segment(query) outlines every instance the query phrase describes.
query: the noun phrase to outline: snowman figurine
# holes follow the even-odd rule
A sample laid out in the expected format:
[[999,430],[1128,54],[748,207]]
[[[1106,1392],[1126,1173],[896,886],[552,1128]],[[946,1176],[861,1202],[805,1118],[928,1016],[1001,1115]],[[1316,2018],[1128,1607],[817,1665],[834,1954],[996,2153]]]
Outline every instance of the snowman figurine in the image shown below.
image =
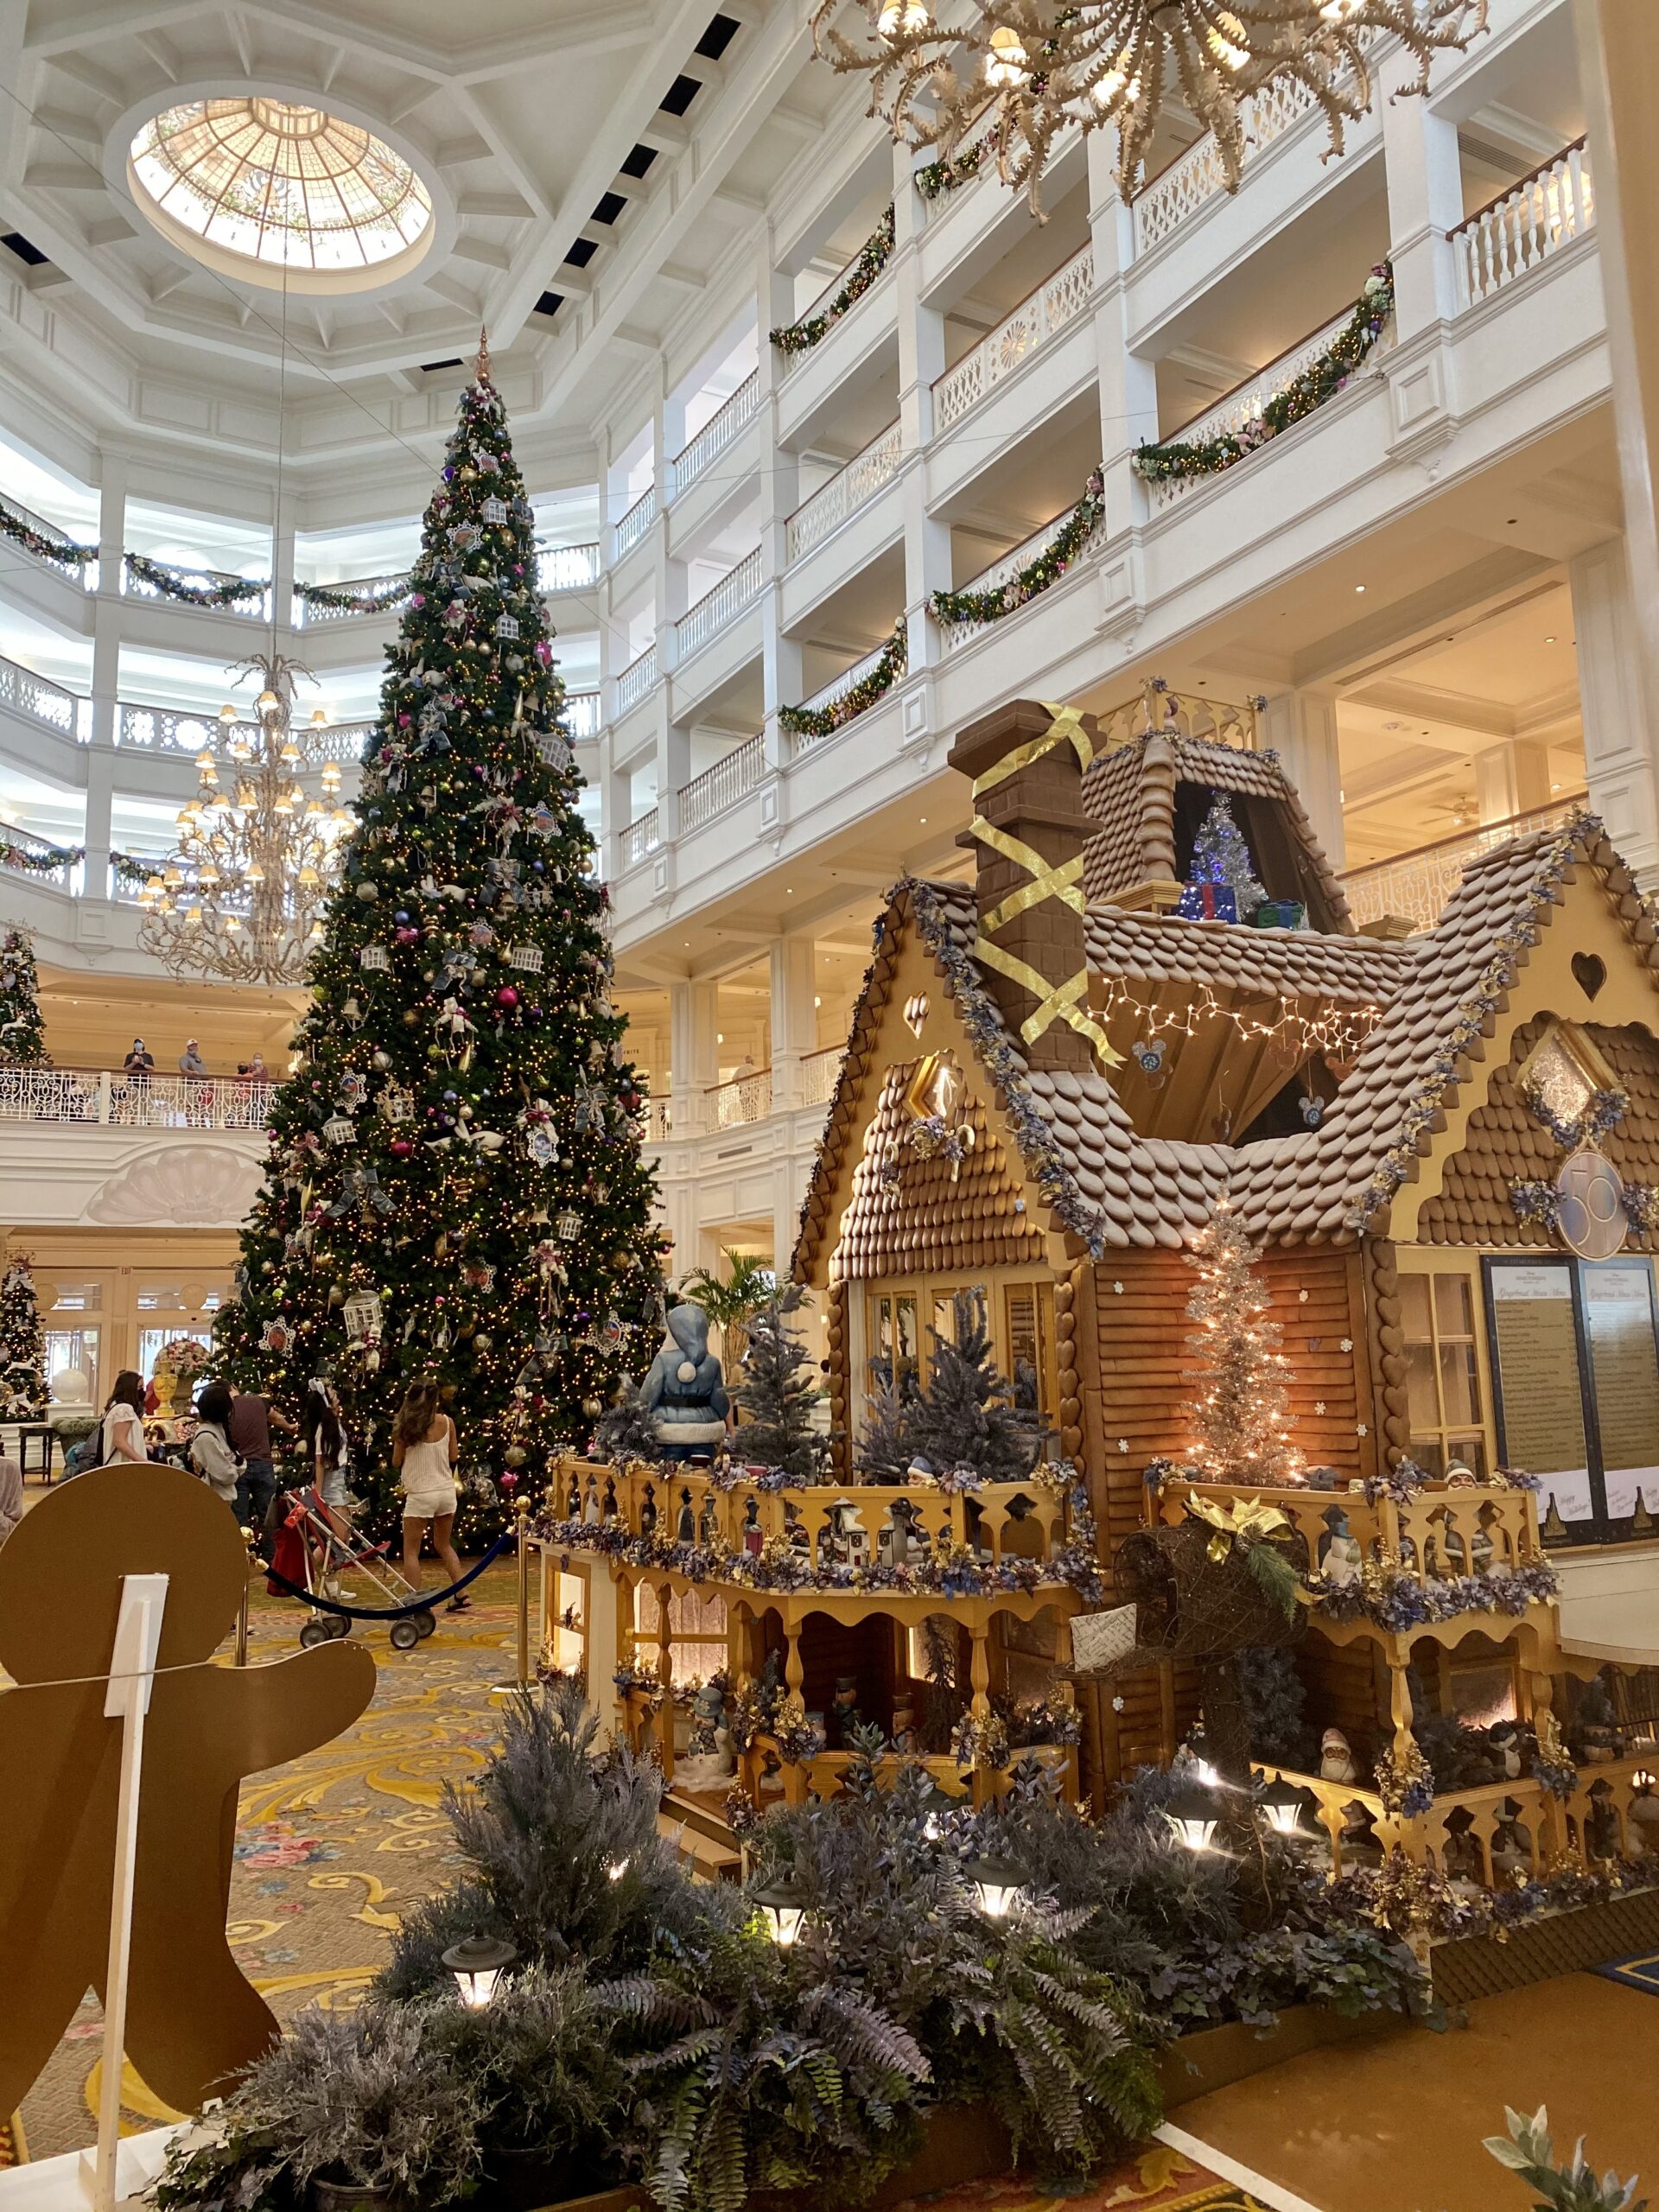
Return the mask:
[[665,1339],[641,1386],[641,1404],[652,1420],[664,1458],[676,1462],[712,1459],[726,1436],[729,1403],[720,1361],[708,1351],[709,1318],[702,1307],[687,1301],[673,1307],[667,1315]]

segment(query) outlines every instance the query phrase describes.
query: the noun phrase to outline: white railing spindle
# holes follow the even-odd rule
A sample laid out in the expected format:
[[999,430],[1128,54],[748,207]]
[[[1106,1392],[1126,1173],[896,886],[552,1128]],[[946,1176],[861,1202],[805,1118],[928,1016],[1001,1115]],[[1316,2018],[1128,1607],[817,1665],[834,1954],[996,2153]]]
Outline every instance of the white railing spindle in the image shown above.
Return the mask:
[[903,459],[900,424],[895,421],[817,491],[787,519],[785,537],[785,558],[791,563],[817,547],[897,474]]
[[1471,216],[1450,234],[1455,248],[1463,303],[1471,306],[1510,285],[1593,227],[1595,218],[1593,183],[1586,143],[1580,139]]
[[682,664],[719,633],[759,596],[761,584],[761,554],[758,546],[742,559],[676,623],[678,658]]
[[766,775],[764,737],[758,735],[740,745],[679,790],[680,823],[683,835],[699,827],[755,788]]
[[672,464],[674,484],[677,493],[685,491],[731,444],[758,411],[760,385],[758,371],[753,373],[688,443]]
[[1058,332],[1085,311],[1092,296],[1094,277],[1093,245],[1087,246],[1024,300],[1008,317],[933,385],[935,429],[941,432],[950,428]]

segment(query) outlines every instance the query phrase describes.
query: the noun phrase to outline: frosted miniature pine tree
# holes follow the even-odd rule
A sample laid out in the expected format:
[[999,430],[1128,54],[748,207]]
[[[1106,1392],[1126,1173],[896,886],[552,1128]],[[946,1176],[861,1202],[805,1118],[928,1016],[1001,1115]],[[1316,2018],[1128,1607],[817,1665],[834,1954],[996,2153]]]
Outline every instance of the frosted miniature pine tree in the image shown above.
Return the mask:
[[928,1383],[909,1414],[908,1442],[912,1453],[926,1460],[938,1478],[965,1466],[986,1483],[1020,1481],[1031,1471],[1040,1439],[1035,1418],[1014,1408],[1012,1388],[997,1369],[984,1302],[978,1295],[958,1292],[954,1298],[954,1340],[936,1332]]
[[1182,1407],[1193,1456],[1207,1479],[1251,1486],[1270,1486],[1300,1479],[1297,1459],[1289,1441],[1288,1363],[1280,1350],[1281,1330],[1268,1319],[1270,1295],[1255,1270],[1260,1249],[1252,1245],[1224,1194],[1210,1223],[1194,1238],[1185,1258],[1198,1277],[1187,1301],[1186,1314],[1194,1325],[1186,1340],[1198,1363],[1185,1371],[1193,1393]]
[[789,1325],[788,1315],[798,1303],[798,1293],[776,1294],[748,1323],[748,1344],[742,1360],[741,1380],[734,1393],[735,1403],[745,1417],[733,1440],[739,1456],[751,1463],[784,1469],[796,1484],[815,1484],[830,1478],[830,1440],[817,1428],[812,1414],[821,1394],[811,1376],[811,1360],[802,1338]]
[[1189,880],[1191,887],[1211,885],[1230,888],[1235,894],[1238,919],[1247,920],[1267,899],[1266,890],[1255,874],[1249,847],[1233,817],[1230,799],[1220,794],[1214,800],[1195,837]]

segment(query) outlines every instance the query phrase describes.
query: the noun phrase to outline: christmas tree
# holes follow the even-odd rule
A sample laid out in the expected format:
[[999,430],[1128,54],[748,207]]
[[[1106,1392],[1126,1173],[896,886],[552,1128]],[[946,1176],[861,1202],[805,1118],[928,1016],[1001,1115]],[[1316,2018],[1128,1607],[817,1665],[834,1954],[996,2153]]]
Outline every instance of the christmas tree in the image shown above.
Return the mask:
[[0,1281],[0,1420],[10,1421],[38,1420],[47,1402],[43,1335],[30,1262],[20,1254],[10,1260]]
[[37,972],[30,934],[22,927],[9,925],[0,929],[0,1066],[49,1065],[38,993]]
[[958,1291],[953,1300],[954,1337],[946,1337],[935,1331],[928,1383],[909,1411],[905,1434],[911,1452],[926,1463],[936,1478],[948,1478],[958,1469],[969,1470],[984,1483],[1020,1481],[1032,1471],[1040,1438],[1034,1417],[1014,1408],[1012,1388],[998,1370],[982,1295]]
[[784,1469],[793,1484],[813,1484],[830,1479],[830,1440],[813,1422],[813,1409],[822,1395],[810,1376],[811,1361],[802,1338],[790,1327],[788,1317],[800,1303],[800,1292],[792,1288],[773,1296],[748,1322],[748,1345],[742,1359],[742,1379],[733,1394],[743,1419],[733,1441],[737,1456],[748,1463]]
[[1290,1366],[1279,1349],[1281,1330],[1266,1318],[1271,1300],[1255,1269],[1260,1251],[1250,1243],[1224,1194],[1210,1223],[1194,1238],[1186,1259],[1199,1277],[1187,1300],[1186,1315],[1197,1326],[1186,1339],[1200,1363],[1185,1373],[1195,1391],[1181,1409],[1188,1422],[1195,1456],[1207,1479],[1249,1485],[1272,1485],[1300,1479],[1297,1460],[1287,1438],[1290,1425],[1287,1393]]
[[1248,920],[1267,899],[1265,889],[1255,875],[1249,849],[1232,815],[1229,798],[1219,794],[1213,801],[1195,837],[1187,884],[1176,911],[1185,918],[1202,918],[1206,914],[1205,891],[1231,895],[1210,900],[1216,918]]
[[653,1349],[661,1293],[653,1178],[640,1155],[641,1092],[610,997],[604,890],[594,873],[537,569],[531,513],[482,348],[425,521],[399,638],[389,650],[378,726],[366,749],[354,832],[311,970],[312,1005],[296,1032],[299,1068],[274,1099],[266,1181],[244,1236],[239,1300],[221,1316],[217,1339],[235,1379],[258,1383],[292,1406],[320,1369],[334,1375],[356,1444],[353,1485],[370,1497],[379,1529],[397,1513],[386,1431],[408,1382],[430,1375],[457,1424],[465,1479],[458,1536],[482,1538],[500,1522],[502,1501],[555,1442],[586,1440],[623,1376]]

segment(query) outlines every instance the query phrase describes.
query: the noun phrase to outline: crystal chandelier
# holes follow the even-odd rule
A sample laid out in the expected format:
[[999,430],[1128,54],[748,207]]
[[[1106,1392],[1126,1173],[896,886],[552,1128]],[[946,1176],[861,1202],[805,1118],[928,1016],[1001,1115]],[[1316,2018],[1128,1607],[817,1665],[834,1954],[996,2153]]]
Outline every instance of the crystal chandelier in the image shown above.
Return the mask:
[[[938,22],[927,0],[820,0],[811,18],[816,51],[839,72],[865,72],[871,79],[870,111],[914,147],[936,147],[947,162],[982,122],[1002,181],[1027,193],[1040,214],[1039,183],[1056,138],[1068,126],[1118,130],[1118,187],[1126,201],[1138,191],[1166,97],[1174,97],[1215,140],[1230,192],[1237,187],[1248,130],[1241,103],[1268,86],[1296,86],[1325,113],[1332,152],[1342,151],[1344,127],[1370,106],[1371,86],[1364,50],[1379,35],[1396,38],[1419,72],[1406,92],[1425,93],[1435,51],[1463,48],[1485,24],[1489,0],[967,0]],[[851,38],[833,20],[863,10],[868,30]]]
[[139,942],[175,975],[205,974],[244,984],[291,985],[302,982],[312,944],[321,936],[321,917],[354,817],[340,804],[340,766],[321,755],[321,734],[327,718],[318,708],[307,728],[294,727],[295,680],[311,672],[296,661],[274,653],[255,656],[235,672],[264,678],[252,723],[239,719],[233,705],[221,708],[219,741],[198,755],[199,790],[177,817],[180,844],[163,868],[148,878],[138,900],[144,911]]

